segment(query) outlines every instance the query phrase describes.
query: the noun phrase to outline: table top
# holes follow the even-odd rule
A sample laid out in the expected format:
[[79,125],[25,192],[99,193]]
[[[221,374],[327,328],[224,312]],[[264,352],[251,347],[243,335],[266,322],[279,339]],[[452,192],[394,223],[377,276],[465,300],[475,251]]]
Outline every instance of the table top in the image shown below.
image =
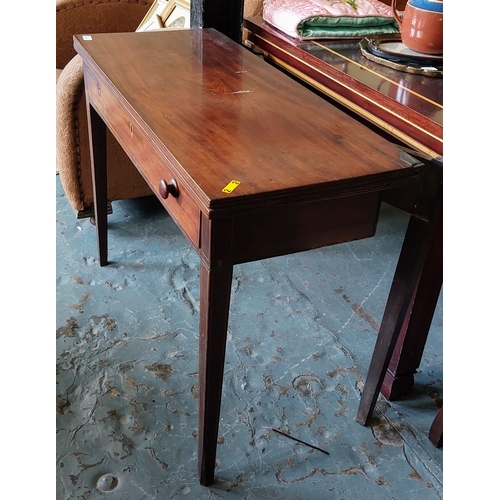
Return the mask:
[[[185,30],[83,35],[75,36],[75,47],[86,65],[109,90],[124,109],[133,116],[151,139],[151,144],[162,152],[176,175],[191,188],[206,210],[226,210],[321,196],[342,196],[355,192],[368,192],[401,184],[412,167],[421,164],[380,136],[257,57],[245,48],[212,29]],[[233,179],[241,183],[231,192],[222,191]]]
[[441,156],[443,152],[443,78],[407,73],[379,64],[364,57],[359,46],[359,40],[336,40],[300,41],[281,32],[259,17],[251,17],[244,20],[244,27],[251,32],[250,40],[258,47],[284,62],[290,71],[299,70],[304,73],[305,79],[310,78],[309,83],[315,86],[323,86],[337,93],[333,97],[382,128],[414,147],[434,156]]

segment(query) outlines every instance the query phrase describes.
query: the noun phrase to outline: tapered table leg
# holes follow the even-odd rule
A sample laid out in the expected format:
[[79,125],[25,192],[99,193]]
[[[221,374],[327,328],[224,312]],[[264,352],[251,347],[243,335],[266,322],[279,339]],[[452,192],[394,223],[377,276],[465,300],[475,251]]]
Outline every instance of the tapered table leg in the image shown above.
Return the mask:
[[202,260],[200,267],[200,322],[199,355],[199,424],[198,447],[198,468],[200,483],[206,487],[214,482],[214,475],[223,378],[230,299],[232,276],[232,265],[209,269]]
[[91,167],[93,184],[94,206],[97,236],[99,260],[101,266],[106,266],[108,262],[107,206],[107,157],[106,134],[106,126],[103,120],[91,105],[87,103],[87,111],[90,139],[90,147]]
[[[442,272],[442,270],[433,270],[431,265],[427,265],[429,257],[433,255],[432,246],[438,245],[441,240],[439,234],[442,230],[442,197],[441,195],[428,221],[421,220],[413,215],[410,219],[398,262],[381,325],[370,364],[356,418],[357,422],[366,425],[372,414],[399,337],[400,333],[405,330],[404,325],[418,295],[417,291],[422,279],[427,279],[421,275],[425,272]],[[421,335],[427,336],[427,332],[420,332]]]
[[398,334],[398,340],[381,388],[381,393],[389,400],[395,400],[407,394],[412,388],[414,384],[414,376],[420,364],[442,285],[443,277],[443,233],[441,225],[435,232],[413,300],[406,316],[402,331]]

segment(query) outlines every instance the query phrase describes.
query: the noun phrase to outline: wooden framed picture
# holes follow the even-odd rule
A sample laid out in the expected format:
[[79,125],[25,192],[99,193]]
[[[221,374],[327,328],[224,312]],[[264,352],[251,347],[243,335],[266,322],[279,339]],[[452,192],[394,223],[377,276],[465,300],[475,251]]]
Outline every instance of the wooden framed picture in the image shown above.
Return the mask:
[[190,27],[190,0],[155,0],[137,29],[137,32],[160,29],[185,29]]

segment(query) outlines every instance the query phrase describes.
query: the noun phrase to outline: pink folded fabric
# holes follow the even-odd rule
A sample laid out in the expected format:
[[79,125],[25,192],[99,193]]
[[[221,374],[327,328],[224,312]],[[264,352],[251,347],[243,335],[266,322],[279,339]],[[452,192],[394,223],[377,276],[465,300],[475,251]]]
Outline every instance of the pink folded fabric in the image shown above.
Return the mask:
[[263,9],[263,19],[270,24],[294,38],[307,39],[342,38],[359,38],[370,35],[378,34],[397,33],[399,28],[393,16],[391,7],[378,0],[264,0]]

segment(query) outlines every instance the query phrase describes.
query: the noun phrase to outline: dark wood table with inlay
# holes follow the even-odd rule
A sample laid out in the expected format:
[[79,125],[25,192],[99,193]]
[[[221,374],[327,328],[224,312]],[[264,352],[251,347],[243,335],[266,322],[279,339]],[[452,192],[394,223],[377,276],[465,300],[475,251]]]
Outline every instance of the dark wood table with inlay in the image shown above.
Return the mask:
[[359,39],[347,40],[326,39],[322,40],[297,40],[283,33],[259,17],[244,18],[243,27],[248,30],[247,44],[262,51],[266,59],[282,68],[378,127],[392,135],[411,147],[433,157],[443,156],[443,78],[426,76],[425,74],[409,73],[380,64],[365,57],[362,52]]
[[[443,120],[443,77],[412,73],[377,63],[363,55],[359,40],[299,40],[286,35],[259,17],[252,17],[244,20],[243,26],[248,30],[247,45],[262,52],[266,60],[276,65],[366,121],[373,129],[390,136],[431,159],[432,167],[417,207],[407,191],[385,191],[382,199],[412,214],[395,274],[392,287],[367,376],[356,420],[364,425],[370,420],[379,391],[389,400],[395,400],[409,393],[414,385],[414,376],[420,364],[432,319],[441,289],[443,276],[442,210]],[[429,437],[436,445],[441,439],[435,439],[436,429],[434,425]],[[410,292],[405,288],[410,279],[414,282]],[[441,411],[436,422],[442,422]]]
[[[420,192],[429,170],[427,164],[344,113],[230,39],[212,29],[189,30],[79,35],[74,40],[76,50],[83,58],[91,144],[99,259],[102,266],[108,264],[107,234],[106,129],[112,132],[170,215],[200,256],[199,396],[198,468],[201,485],[211,485],[214,476],[233,265],[374,236],[383,192],[397,190],[411,193]],[[416,284],[410,278],[405,286],[410,288]]]

